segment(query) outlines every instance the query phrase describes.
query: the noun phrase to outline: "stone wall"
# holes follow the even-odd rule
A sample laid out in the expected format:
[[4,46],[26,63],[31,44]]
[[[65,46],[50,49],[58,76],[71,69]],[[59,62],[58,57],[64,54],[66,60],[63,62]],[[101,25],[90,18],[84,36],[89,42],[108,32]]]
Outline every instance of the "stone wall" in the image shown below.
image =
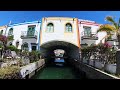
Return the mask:
[[112,75],[100,70],[93,67],[89,65],[85,64],[82,63],[77,61],[71,60],[71,62],[74,66],[76,68],[83,72],[84,72],[84,74],[87,78],[92,79],[120,79],[120,78],[117,77]]

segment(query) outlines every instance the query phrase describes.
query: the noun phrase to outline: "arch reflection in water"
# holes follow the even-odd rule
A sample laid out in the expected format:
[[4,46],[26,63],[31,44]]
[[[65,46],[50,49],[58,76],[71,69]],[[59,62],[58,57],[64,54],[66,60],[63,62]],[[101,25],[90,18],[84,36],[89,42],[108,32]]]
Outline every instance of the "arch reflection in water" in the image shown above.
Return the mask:
[[64,60],[64,59],[59,58],[55,58],[55,62],[54,60],[55,64],[55,65],[60,66],[64,66],[65,61]]

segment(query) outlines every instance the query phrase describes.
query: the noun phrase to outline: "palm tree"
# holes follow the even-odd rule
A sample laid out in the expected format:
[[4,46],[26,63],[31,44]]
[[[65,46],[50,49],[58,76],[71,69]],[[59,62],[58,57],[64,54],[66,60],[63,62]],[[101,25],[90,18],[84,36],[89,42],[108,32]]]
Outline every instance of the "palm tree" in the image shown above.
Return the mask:
[[112,33],[115,33],[117,35],[117,39],[119,43],[118,48],[119,50],[120,48],[120,18],[119,18],[118,22],[115,21],[113,17],[109,16],[108,15],[105,19],[109,22],[111,23],[109,24],[105,24],[100,26],[100,28],[96,31],[99,32],[104,31],[108,34],[103,38],[107,38],[112,36]]

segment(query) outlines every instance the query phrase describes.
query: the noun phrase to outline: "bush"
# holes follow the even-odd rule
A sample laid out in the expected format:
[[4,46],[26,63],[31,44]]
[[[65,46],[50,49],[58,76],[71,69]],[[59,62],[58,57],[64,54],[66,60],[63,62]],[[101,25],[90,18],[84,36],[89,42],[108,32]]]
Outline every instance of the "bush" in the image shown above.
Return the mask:
[[101,43],[97,45],[92,45],[81,49],[82,53],[82,58],[84,59],[88,59],[88,60],[92,59],[96,60],[97,59],[100,61],[106,63],[104,64],[111,63],[115,63],[116,61],[116,50],[114,50],[114,49],[109,43],[105,42],[104,44]]
[[19,48],[18,50],[15,46],[11,45],[12,46],[7,46],[7,49],[10,49],[12,51],[19,52]]
[[28,56],[29,52],[25,50],[26,51],[22,51],[21,54],[23,56]]
[[19,72],[20,72],[20,67],[16,66],[8,66],[10,67],[0,68],[0,79],[21,79],[21,76]]
[[0,48],[3,48],[3,46],[4,45],[0,44]]
[[40,52],[38,51],[31,51],[33,52],[29,52],[29,58],[31,63],[35,61],[39,60]]

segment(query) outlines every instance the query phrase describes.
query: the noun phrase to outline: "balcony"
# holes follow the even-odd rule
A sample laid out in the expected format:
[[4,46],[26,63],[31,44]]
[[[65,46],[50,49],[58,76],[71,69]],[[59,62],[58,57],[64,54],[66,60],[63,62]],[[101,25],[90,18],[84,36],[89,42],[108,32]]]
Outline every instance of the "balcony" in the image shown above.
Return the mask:
[[107,38],[107,41],[113,41],[117,42],[118,40],[117,41],[117,36],[114,34],[112,34],[112,36]]
[[38,32],[37,31],[33,32],[23,31],[21,33],[21,39],[28,39],[33,38],[37,39],[37,36]]
[[83,32],[82,31],[81,36],[82,41],[84,39],[97,40],[98,40],[98,36],[97,36],[96,32],[91,32],[89,33]]

